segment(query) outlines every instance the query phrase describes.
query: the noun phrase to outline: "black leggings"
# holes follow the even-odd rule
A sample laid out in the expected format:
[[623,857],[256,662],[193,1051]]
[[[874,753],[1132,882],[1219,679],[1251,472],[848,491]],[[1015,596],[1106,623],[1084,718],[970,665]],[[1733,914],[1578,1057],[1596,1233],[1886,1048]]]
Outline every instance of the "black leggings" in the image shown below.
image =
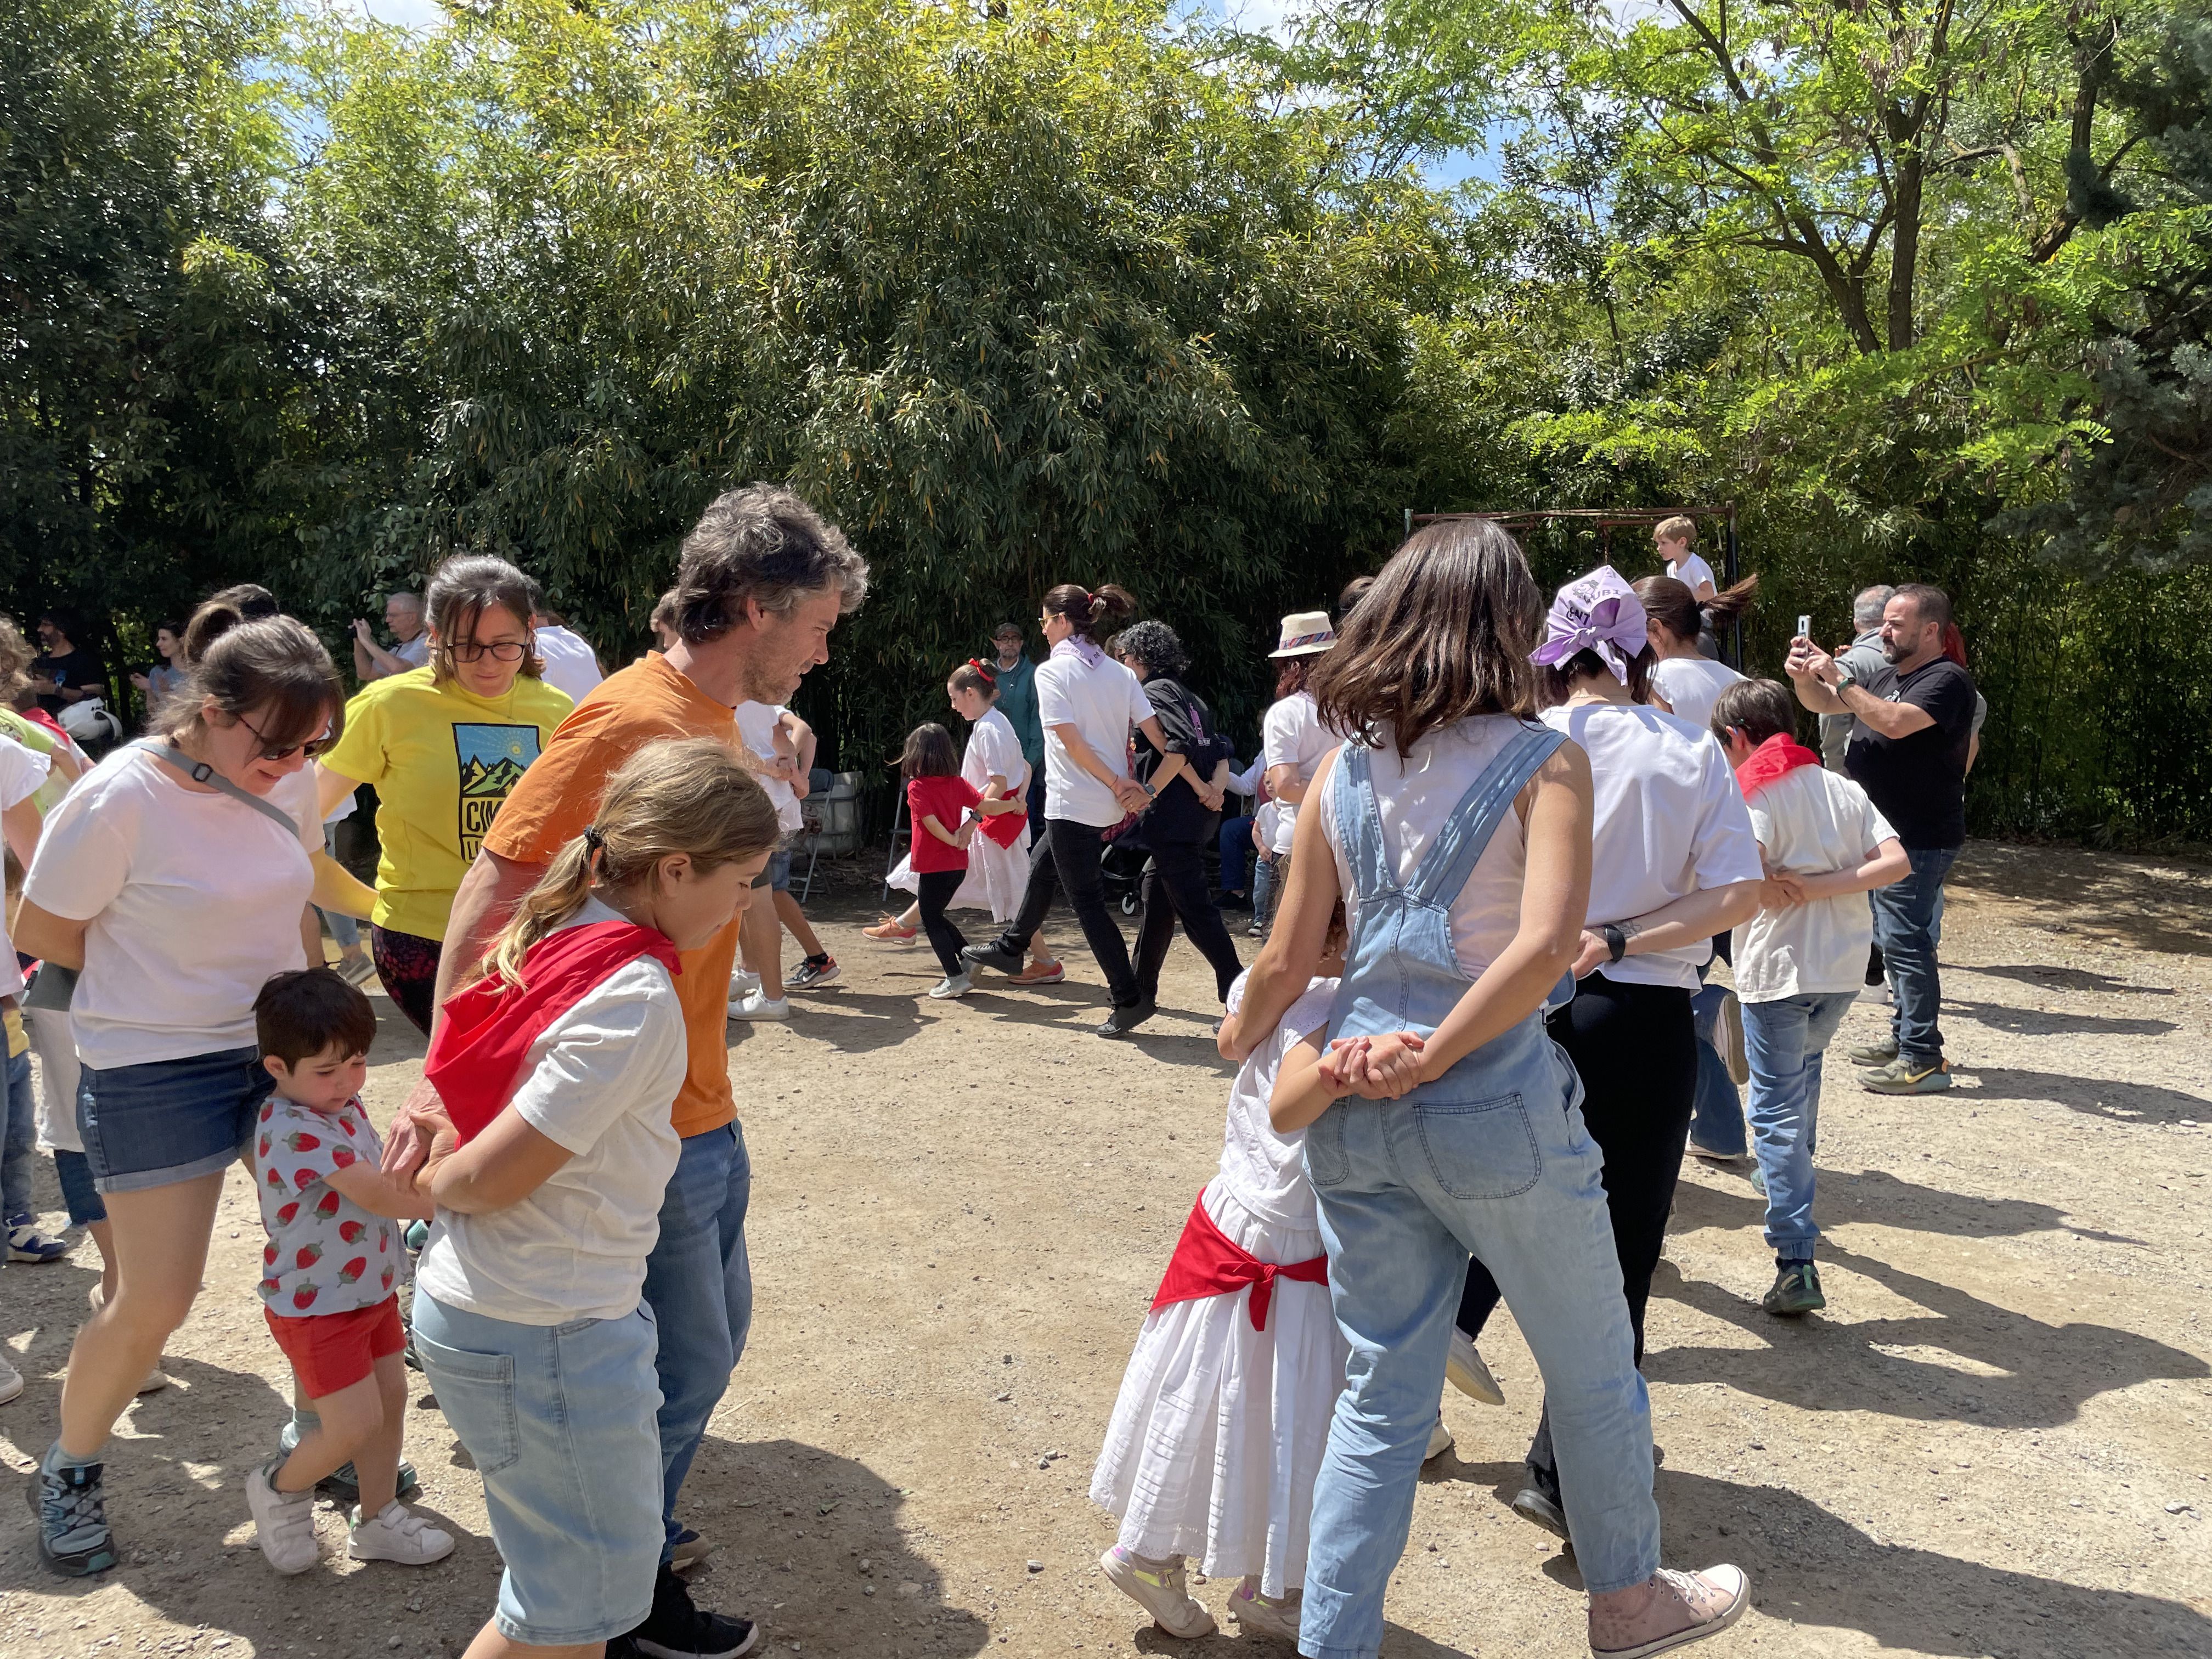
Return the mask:
[[1104,975],[1115,1006],[1133,1006],[1141,1000],[1125,940],[1109,911],[1100,867],[1105,845],[1100,828],[1062,819],[1046,818],[1043,834],[1033,848],[1031,866],[1020,909],[1000,937],[999,945],[1010,955],[1023,956],[1044,921],[1057,884],[1075,912],[1091,951]]
[[947,918],[947,908],[968,873],[963,869],[917,872],[917,896],[921,924],[947,977],[957,976],[968,969],[960,951],[967,942],[960,930]]
[[[1687,989],[1613,981],[1601,969],[1579,982],[1573,1002],[1549,1017],[1550,1033],[1573,1060],[1585,1086],[1582,1109],[1587,1127],[1603,1154],[1602,1178],[1640,1366],[1647,1303],[1685,1151],[1697,1084],[1697,1042]],[[1457,1323],[1470,1337],[1478,1335],[1500,1297],[1489,1272],[1476,1260],[1470,1266]]]
[[1141,880],[1142,915],[1138,933],[1134,969],[1140,1000],[1150,1002],[1156,998],[1161,969],[1179,919],[1192,944],[1206,957],[1216,973],[1218,998],[1225,1003],[1229,990],[1242,968],[1220,911],[1209,896],[1200,859],[1200,842],[1164,843],[1154,842]]
[[440,942],[373,925],[370,930],[371,955],[380,982],[397,1008],[427,1036],[429,1032],[434,1011],[434,986],[443,949]]

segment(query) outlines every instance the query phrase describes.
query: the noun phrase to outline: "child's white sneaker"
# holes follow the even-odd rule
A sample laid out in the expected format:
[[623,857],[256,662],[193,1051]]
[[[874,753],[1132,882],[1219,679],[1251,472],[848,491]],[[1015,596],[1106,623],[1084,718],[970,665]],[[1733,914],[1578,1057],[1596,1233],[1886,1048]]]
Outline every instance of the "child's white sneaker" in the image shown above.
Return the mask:
[[1450,1383],[1462,1393],[1485,1404],[1499,1405],[1505,1403],[1502,1389],[1481,1357],[1474,1340],[1455,1328],[1451,1334],[1445,1374]]
[[973,988],[972,977],[969,972],[963,971],[956,975],[948,975],[931,989],[928,994],[934,999],[952,999],[964,996]]
[[1439,1415],[1431,1431],[1423,1459],[1425,1463],[1451,1449],[1455,1443],[1452,1434]]
[[728,1005],[727,1012],[729,1018],[749,1021],[787,1021],[790,1017],[790,1005],[787,999],[769,1000],[757,988],[750,994]]
[[1229,1612],[1243,1632],[1269,1635],[1296,1645],[1302,1614],[1302,1592],[1294,1589],[1279,1600],[1267,1598],[1260,1593],[1257,1576],[1247,1576],[1239,1589],[1231,1595]]
[[312,1488],[299,1493],[282,1492],[273,1487],[269,1477],[273,1468],[283,1462],[280,1457],[252,1470],[246,1480],[246,1498],[256,1526],[258,1544],[273,1568],[281,1573],[293,1576],[315,1566],[319,1558],[313,1515],[314,1494]]
[[1101,1570],[1114,1586],[1139,1603],[1168,1634],[1189,1640],[1213,1634],[1218,1627],[1207,1610],[1188,1595],[1185,1586],[1183,1557],[1161,1561],[1137,1556],[1116,1545],[1099,1558]]
[[732,1005],[742,1002],[759,991],[762,983],[758,975],[743,969],[737,969],[732,971],[731,985],[726,1000]]
[[452,1535],[435,1527],[395,1499],[373,1517],[364,1520],[359,1505],[351,1510],[348,1554],[357,1560],[383,1560],[417,1565],[438,1561],[452,1553],[456,1544]]

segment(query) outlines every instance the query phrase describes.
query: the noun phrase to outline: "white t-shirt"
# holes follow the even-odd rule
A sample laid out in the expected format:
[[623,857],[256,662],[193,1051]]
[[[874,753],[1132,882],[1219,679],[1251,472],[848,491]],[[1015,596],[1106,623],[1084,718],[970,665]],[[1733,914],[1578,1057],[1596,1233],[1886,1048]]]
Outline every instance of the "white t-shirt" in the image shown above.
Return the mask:
[[[1725,754],[1710,737],[1680,719],[1646,706],[1602,703],[1547,710],[1543,719],[1577,743],[1588,755],[1594,777],[1595,817],[1589,927],[1640,918],[1692,893],[1762,877],[1763,870],[1749,816]],[[1619,963],[1601,964],[1600,971],[1616,982],[1697,987],[1697,968],[1711,958],[1711,941],[1702,940],[1667,952],[1626,956]]]
[[1654,690],[1667,701],[1674,714],[1710,734],[1710,720],[1714,703],[1723,689],[1745,678],[1724,664],[1700,657],[1662,659],[1654,665],[1650,676]]
[[[1322,725],[1313,696],[1303,690],[1272,703],[1264,718],[1262,757],[1267,771],[1285,764],[1296,768],[1298,783],[1310,785],[1322,759],[1340,741]],[[1297,811],[1297,804],[1282,800],[1284,834],[1283,851],[1288,849]]]
[[[23,802],[43,786],[51,769],[50,757],[9,737],[0,737],[0,810],[9,809]],[[5,901],[0,901],[0,995],[18,995],[24,990],[24,981],[6,929]]]
[[[1409,880],[1467,792],[1522,725],[1510,715],[1482,715],[1455,721],[1426,733],[1403,761],[1387,738],[1369,757],[1385,851],[1401,883]],[[1509,810],[1478,858],[1468,880],[1449,907],[1455,961],[1470,979],[1480,975],[1511,941],[1518,929],[1526,856],[1526,828],[1517,811]],[[1335,862],[1348,921],[1357,917],[1358,896],[1339,830],[1337,796],[1344,778],[1342,756],[1314,801]]]
[[[681,1148],[671,1110],[687,1070],[684,1023],[672,978],[659,962],[647,956],[617,970],[547,1028],[526,1054],[526,1077],[512,1100],[525,1121],[574,1155],[529,1196],[504,1210],[470,1214],[440,1210],[417,1270],[417,1287],[447,1306],[532,1327],[626,1316],[638,1307],[647,1260],[658,1238],[659,1211]],[[622,920],[611,908],[593,899],[568,926]]]
[[422,667],[428,663],[431,644],[426,629],[407,642],[395,642],[391,648],[391,653],[409,664],[410,667]]
[[987,708],[971,729],[962,763],[961,777],[980,793],[987,789],[993,775],[1006,779],[1007,797],[1020,799],[1026,791],[1030,769],[1012,724],[996,708]]
[[1292,823],[1287,805],[1278,800],[1271,799],[1260,804],[1254,817],[1261,843],[1270,854],[1286,854],[1291,851]]
[[[1281,1060],[1299,1041],[1328,1025],[1340,981],[1334,978],[1315,978],[1292,1006],[1273,1036],[1253,1050],[1231,1082],[1218,1179],[1231,1197],[1260,1220],[1278,1226],[1310,1230],[1317,1226],[1316,1197],[1303,1168],[1303,1129],[1284,1135],[1274,1130],[1269,1118],[1269,1100]],[[1247,975],[1241,974],[1230,989],[1226,1006],[1232,1015],[1239,1010]]]
[[[1781,909],[1763,909],[1735,935],[1734,972],[1738,995],[1746,1002],[1762,1002],[1818,992],[1856,991],[1863,983],[1872,935],[1871,912],[1864,893],[1850,893]],[[1809,764],[1796,768],[1756,793],[1747,805],[1753,827],[1766,860],[1778,872],[1807,875],[1856,867],[1896,833],[1856,782]]]
[[1036,669],[1035,682],[1040,719],[1045,734],[1047,817],[1104,829],[1120,821],[1126,812],[1109,787],[1077,765],[1053,727],[1072,724],[1099,761],[1113,774],[1127,777],[1130,730],[1154,715],[1139,679],[1125,665],[1103,654],[1096,664],[1086,665],[1072,641],[1063,641]]
[[[764,761],[776,758],[775,742],[777,725],[785,708],[750,701],[738,704],[733,714],[740,737],[747,747]],[[804,825],[799,796],[791,784],[781,778],[755,775],[776,810],[779,826],[786,836],[798,832]]]
[[1694,595],[1701,584],[1712,586],[1717,590],[1717,581],[1713,569],[1706,561],[1694,551],[1691,551],[1681,561],[1668,561],[1666,574],[1688,586]]
[[265,799],[291,817],[298,830],[289,836],[267,815],[223,793],[195,790],[149,752],[125,746],[102,760],[48,816],[25,889],[27,899],[60,918],[89,921],[84,966],[70,1008],[78,1050],[85,1064],[106,1069],[252,1047],[257,1042],[252,1001],[270,975],[305,966],[301,922],[314,880],[309,855],[324,848],[313,766],[286,775]]
[[573,702],[580,702],[604,678],[591,645],[566,627],[550,624],[534,629],[535,648],[543,663],[542,677],[546,683],[568,694]]

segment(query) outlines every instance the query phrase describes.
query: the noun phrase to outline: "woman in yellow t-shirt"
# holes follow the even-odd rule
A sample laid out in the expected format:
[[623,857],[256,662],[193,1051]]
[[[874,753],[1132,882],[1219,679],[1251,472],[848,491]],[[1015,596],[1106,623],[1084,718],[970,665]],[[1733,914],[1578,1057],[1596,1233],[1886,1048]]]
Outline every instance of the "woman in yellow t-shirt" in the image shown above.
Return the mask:
[[361,783],[376,788],[380,850],[370,948],[381,983],[403,1013],[427,1035],[434,1010],[434,987],[452,900],[501,804],[574,706],[567,694],[543,683],[531,624],[536,587],[520,570],[496,557],[469,556],[450,560],[434,575],[426,596],[432,654],[427,665],[372,682],[350,700],[342,739],[321,761],[320,800],[325,814]]

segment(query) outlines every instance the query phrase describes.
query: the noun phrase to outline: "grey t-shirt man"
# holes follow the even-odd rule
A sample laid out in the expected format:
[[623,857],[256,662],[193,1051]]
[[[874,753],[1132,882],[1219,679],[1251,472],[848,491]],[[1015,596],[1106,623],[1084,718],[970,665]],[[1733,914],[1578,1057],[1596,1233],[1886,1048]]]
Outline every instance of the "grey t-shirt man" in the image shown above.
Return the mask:
[[[1838,654],[1838,661],[1846,665],[1857,684],[1870,685],[1888,665],[1881,647],[1880,625],[1860,634],[1848,648]],[[1850,713],[1822,714],[1819,718],[1820,747],[1824,766],[1832,772],[1844,773],[1844,756],[1857,718]]]

